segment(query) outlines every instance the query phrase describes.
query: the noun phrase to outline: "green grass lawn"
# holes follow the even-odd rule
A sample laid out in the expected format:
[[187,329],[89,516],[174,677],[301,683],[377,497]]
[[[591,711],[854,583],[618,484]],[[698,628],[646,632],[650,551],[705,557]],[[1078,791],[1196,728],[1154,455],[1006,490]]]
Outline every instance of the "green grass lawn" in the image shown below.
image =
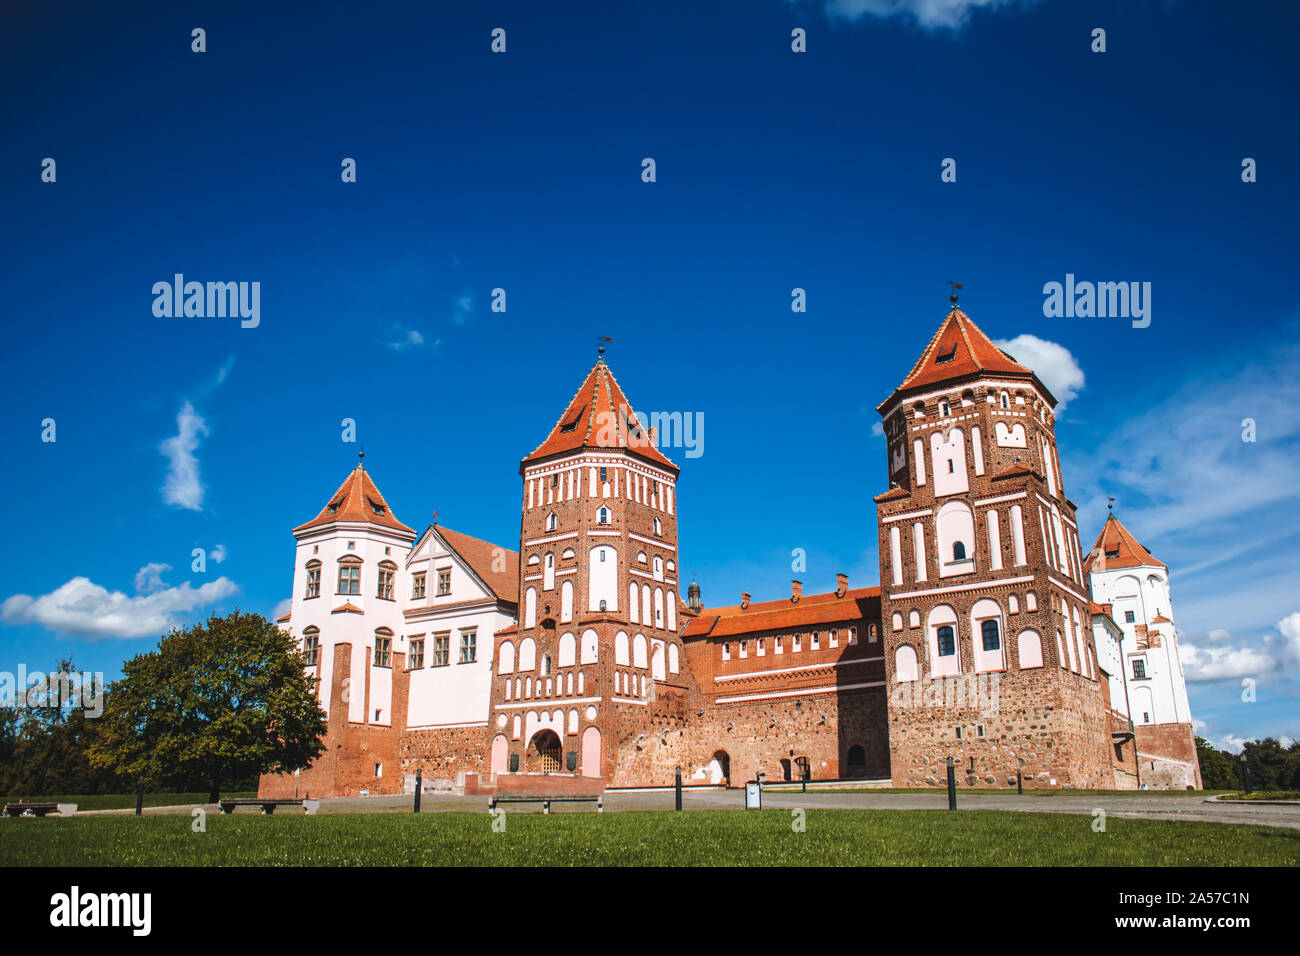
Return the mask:
[[1276,790],[1272,791],[1253,791],[1249,794],[1238,792],[1227,793],[1220,799],[1229,800],[1241,800],[1250,801],[1254,800],[1277,801],[1300,801],[1300,791],[1290,790]]
[[658,865],[808,865],[1295,866],[1300,859],[1300,831],[1196,822],[1108,819],[1106,833],[1093,832],[1091,815],[983,811],[901,811],[809,810],[805,832],[793,832],[790,811],[750,811],[506,814],[504,832],[495,832],[489,814],[436,813],[417,815],[366,814],[314,816],[206,815],[206,833],[193,833],[190,815],[170,815],[0,820],[0,865],[171,866],[270,865],[467,866],[532,865],[587,866]]
[[[121,809],[135,809],[136,794],[127,794],[36,796],[8,797],[0,799],[0,804],[11,802],[23,802],[28,803],[43,802],[72,803],[77,805],[79,811]],[[145,793],[144,807],[172,806],[206,803],[209,796],[208,792],[198,793]],[[221,797],[255,797],[256,792],[222,792]]]

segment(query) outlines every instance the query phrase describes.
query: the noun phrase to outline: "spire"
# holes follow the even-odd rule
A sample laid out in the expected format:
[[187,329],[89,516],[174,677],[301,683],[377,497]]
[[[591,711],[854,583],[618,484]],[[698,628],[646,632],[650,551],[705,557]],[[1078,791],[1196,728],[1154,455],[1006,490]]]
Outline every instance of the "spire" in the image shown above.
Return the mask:
[[369,474],[364,468],[364,451],[358,453],[358,463],[316,518],[294,529],[295,533],[312,528],[343,522],[363,522],[413,534],[413,530],[397,520]]
[[698,612],[701,608],[701,590],[693,575],[693,579],[688,588],[688,606],[693,610]]
[[637,419],[629,402],[604,359],[602,345],[597,361],[547,437],[535,450],[523,459],[521,466],[526,463],[585,448],[608,449],[621,449],[676,472],[678,468],[651,443],[647,430]]
[[956,291],[950,297],[952,307],[913,368],[894,392],[877,410],[881,412],[902,394],[925,389],[950,380],[977,377],[984,372],[1002,377],[1032,381],[1048,400],[1055,404],[1055,399],[1032,371],[998,348],[972,320],[956,306]]
[[1155,558],[1110,511],[1091,552],[1087,556],[1084,567],[1085,573],[1131,567],[1158,567],[1167,569],[1166,565]]

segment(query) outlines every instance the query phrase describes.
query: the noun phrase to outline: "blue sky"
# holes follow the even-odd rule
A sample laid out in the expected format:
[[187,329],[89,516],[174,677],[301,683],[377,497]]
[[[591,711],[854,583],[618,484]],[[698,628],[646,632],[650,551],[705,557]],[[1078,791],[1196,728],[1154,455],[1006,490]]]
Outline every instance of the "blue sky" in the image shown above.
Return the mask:
[[[700,581],[706,603],[788,594],[793,548],[807,550],[806,589],[828,590],[841,569],[858,585],[878,582],[873,496],[887,487],[875,409],[908,370],[946,311],[949,278],[964,283],[963,309],[1070,398],[1058,426],[1066,486],[1090,544],[1113,494],[1120,517],[1170,569],[1194,714],[1222,744],[1267,734],[1300,737],[1300,588],[1297,581],[1300,313],[1296,288],[1296,5],[1224,5],[755,0],[586,7],[564,4],[283,5],[85,4],[10,13],[0,43],[5,139],[0,155],[0,277],[8,412],[0,421],[7,571],[0,599],[0,669],[48,667],[61,654],[111,675],[168,627],[236,606],[270,614],[289,593],[294,526],[314,516],[357,459],[339,424],[353,418],[372,473],[400,519],[422,529],[436,508],[445,526],[517,547],[520,459],[540,442],[594,360],[595,336],[613,337],[608,360],[637,408],[704,414],[704,455],[679,462],[682,568]],[[190,279],[261,282],[261,321],[154,317],[152,286],[180,272]],[[1151,322],[1043,316],[1043,286],[1070,273],[1094,281],[1151,281]],[[1241,702],[1241,677],[1259,678],[1258,701]],[[808,313],[791,314],[792,288],[807,289]],[[357,183],[340,182],[342,158],[356,158]],[[494,27],[506,29],[507,53],[489,52]],[[192,548],[209,549],[206,572],[191,571]],[[193,27],[206,29],[207,52],[190,52]],[[957,182],[940,182],[941,160],[956,159]],[[793,28],[807,30],[807,53],[790,51]],[[1242,183],[1243,158],[1257,160],[1258,182]],[[1090,52],[1094,27],[1106,29],[1107,52]],[[489,310],[492,289],[506,289],[507,311]],[[1256,419],[1257,442],[1240,441],[1245,417]],[[657,182],[641,182],[643,158],[655,159]],[[41,182],[43,158],[56,160],[56,182]],[[56,420],[57,442],[40,441],[44,419]]]

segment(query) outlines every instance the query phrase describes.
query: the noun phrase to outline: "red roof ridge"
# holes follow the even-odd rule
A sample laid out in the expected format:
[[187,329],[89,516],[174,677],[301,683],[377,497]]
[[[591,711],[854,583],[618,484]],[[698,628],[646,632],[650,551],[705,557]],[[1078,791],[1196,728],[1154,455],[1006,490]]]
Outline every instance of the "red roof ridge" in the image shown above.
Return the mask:
[[[430,526],[442,539],[476,574],[497,598],[517,604],[519,595],[519,552],[436,524]],[[498,550],[502,552],[504,567],[499,570],[494,567]]]
[[362,614],[364,613],[362,609],[354,605],[349,601],[348,601],[331,611],[332,614],[341,613],[353,613]]
[[[612,371],[602,356],[591,369],[545,439],[530,453],[521,460],[521,474],[525,463],[585,448],[618,448],[675,471],[679,468],[649,440],[649,430],[639,420]],[[593,429],[598,415],[607,412],[613,416],[614,432],[614,445],[593,443]],[[618,412],[626,408],[626,421],[630,432],[634,427],[640,434],[636,444],[629,443],[628,436],[622,434],[624,419]],[[577,426],[585,416],[586,424],[580,435]],[[563,430],[568,423],[575,426],[571,433]],[[597,410],[603,396],[605,408]],[[597,442],[601,437],[598,431],[594,437]],[[584,399],[589,392],[590,402]]]
[[[315,518],[293,529],[294,533],[315,527],[320,527],[342,522],[364,522],[415,535],[414,531],[399,521],[362,463],[357,464]],[[376,503],[382,511],[375,510]]]

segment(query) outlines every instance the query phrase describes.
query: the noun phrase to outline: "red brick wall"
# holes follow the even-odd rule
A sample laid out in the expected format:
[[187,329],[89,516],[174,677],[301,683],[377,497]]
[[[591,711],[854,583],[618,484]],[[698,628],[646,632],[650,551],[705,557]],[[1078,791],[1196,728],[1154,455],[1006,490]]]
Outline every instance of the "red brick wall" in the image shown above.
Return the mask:
[[1203,789],[1193,730],[1190,724],[1140,724],[1135,727],[1140,781],[1154,789]]

